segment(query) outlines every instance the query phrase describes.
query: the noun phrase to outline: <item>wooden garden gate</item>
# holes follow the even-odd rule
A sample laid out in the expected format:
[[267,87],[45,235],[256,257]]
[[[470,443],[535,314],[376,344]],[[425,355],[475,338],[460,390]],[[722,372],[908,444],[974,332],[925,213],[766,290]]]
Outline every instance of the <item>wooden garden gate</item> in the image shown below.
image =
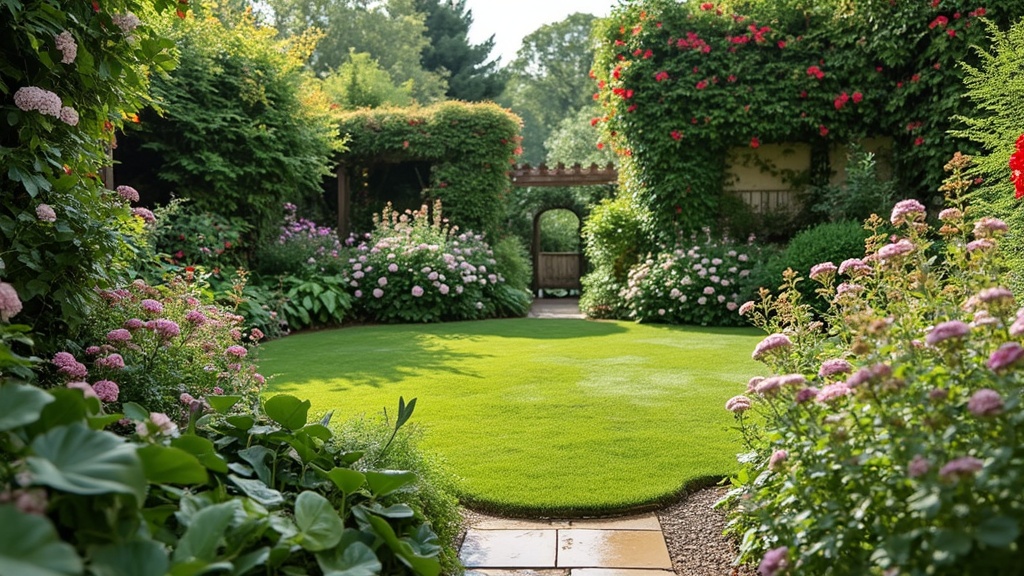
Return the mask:
[[[534,272],[533,289],[581,289],[580,281],[584,268],[583,254],[576,252],[540,252],[540,216],[550,209],[567,209],[575,211],[581,225],[584,216],[569,206],[550,206],[534,215],[533,240],[531,250]],[[561,187],[610,184],[616,183],[618,178],[616,169],[611,163],[602,168],[593,163],[588,169],[576,164],[570,167],[559,164],[554,168],[549,168],[543,164],[534,169],[529,164],[515,167],[510,174],[514,187]]]

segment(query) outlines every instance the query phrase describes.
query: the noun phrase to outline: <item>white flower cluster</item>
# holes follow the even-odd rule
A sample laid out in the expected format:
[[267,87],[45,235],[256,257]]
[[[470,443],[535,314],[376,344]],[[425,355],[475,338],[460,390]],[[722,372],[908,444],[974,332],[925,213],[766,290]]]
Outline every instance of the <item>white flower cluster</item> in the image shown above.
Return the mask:
[[76,126],[79,122],[79,115],[76,110],[67,106],[61,107],[60,115],[60,119],[67,124],[71,126]]
[[55,43],[56,47],[62,54],[61,62],[65,64],[69,64],[73,63],[77,55],[77,45],[73,37],[69,31],[65,30],[55,37]]
[[18,108],[24,111],[35,111],[58,118],[60,117],[62,104],[60,98],[54,93],[35,86],[21,87],[14,93],[14,101]]
[[129,12],[125,14],[116,14],[112,16],[112,22],[121,29],[122,32],[127,36],[131,34],[141,23],[141,21],[134,13]]

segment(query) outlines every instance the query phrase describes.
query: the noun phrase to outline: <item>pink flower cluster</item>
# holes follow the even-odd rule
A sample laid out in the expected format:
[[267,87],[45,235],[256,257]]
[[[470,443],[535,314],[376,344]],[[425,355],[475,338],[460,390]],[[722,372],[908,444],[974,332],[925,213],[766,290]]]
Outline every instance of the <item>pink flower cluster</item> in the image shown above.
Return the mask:
[[8,283],[0,281],[0,321],[5,322],[9,322],[11,318],[21,312],[23,305],[16,291],[12,285]]
[[65,30],[55,36],[55,45],[57,49],[62,55],[61,61],[64,65],[73,63],[77,55],[77,45],[74,38],[69,31]]
[[44,203],[38,205],[35,210],[38,220],[51,223],[56,221],[57,217],[55,211],[50,205]]
[[61,114],[62,105],[60,97],[56,94],[50,91],[35,86],[21,87],[16,91],[13,98],[16,106],[23,111],[36,111],[43,114],[59,118]]
[[770,335],[757,344],[752,354],[753,360],[758,360],[765,356],[770,352],[785,349],[792,347],[792,342],[786,334],[776,333]]

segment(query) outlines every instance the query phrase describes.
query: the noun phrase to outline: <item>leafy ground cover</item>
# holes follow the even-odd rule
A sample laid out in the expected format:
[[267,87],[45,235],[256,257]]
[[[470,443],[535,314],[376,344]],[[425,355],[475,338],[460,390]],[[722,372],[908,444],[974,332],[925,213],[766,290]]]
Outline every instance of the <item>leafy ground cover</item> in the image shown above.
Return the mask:
[[267,392],[297,394],[312,401],[313,410],[333,411],[340,420],[393,405],[396,397],[419,398],[414,420],[426,430],[422,447],[440,454],[461,479],[462,496],[468,502],[500,512],[578,514],[628,509],[661,501],[689,485],[736,471],[737,435],[729,430],[733,418],[722,408],[736,386],[757,369],[749,354],[763,334],[753,329],[705,329],[575,320],[514,319],[422,325],[373,326],[306,333],[267,343],[260,348],[260,370],[272,375]]

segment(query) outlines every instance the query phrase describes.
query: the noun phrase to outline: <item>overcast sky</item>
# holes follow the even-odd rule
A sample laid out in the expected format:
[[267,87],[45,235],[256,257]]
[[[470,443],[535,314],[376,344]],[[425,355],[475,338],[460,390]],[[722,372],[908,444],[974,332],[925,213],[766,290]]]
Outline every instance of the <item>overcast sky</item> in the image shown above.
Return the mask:
[[523,38],[543,25],[559,21],[576,12],[590,13],[600,17],[607,16],[612,8],[616,4],[615,0],[467,0],[466,7],[472,11],[473,23],[469,35],[472,44],[479,44],[493,34],[495,38],[495,47],[491,54],[491,58],[500,57],[502,65],[506,65],[513,60]]

